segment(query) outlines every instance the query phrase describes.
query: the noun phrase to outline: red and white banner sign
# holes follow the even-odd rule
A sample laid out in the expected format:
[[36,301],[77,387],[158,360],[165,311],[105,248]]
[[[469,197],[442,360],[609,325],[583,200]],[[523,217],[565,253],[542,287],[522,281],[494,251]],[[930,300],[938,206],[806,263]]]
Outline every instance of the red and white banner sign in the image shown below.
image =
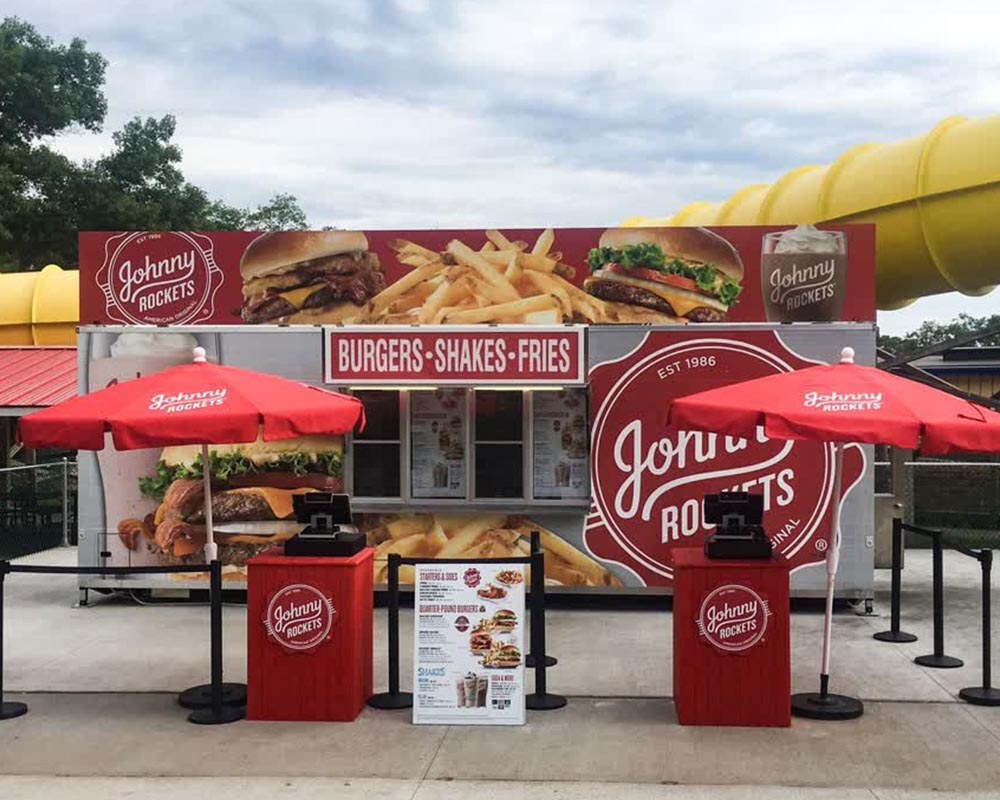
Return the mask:
[[[647,586],[666,586],[674,580],[670,556],[672,548],[696,546],[715,529],[703,519],[703,495],[723,491],[746,491],[763,495],[766,529],[775,550],[795,568],[824,560],[831,528],[833,501],[833,447],[819,442],[768,439],[761,428],[751,439],[666,427],[666,409],[671,398],[814,364],[787,349],[772,331],[715,332],[701,336],[688,332],[650,332],[636,348],[621,358],[598,365],[590,374],[592,420],[591,479],[593,504],[584,530],[588,550],[599,558],[620,564]],[[858,447],[846,448],[842,491],[847,492],[863,472],[863,457]]]
[[539,384],[578,385],[586,383],[585,331],[583,327],[510,326],[430,327],[425,328],[386,326],[344,327],[333,326],[325,328],[325,382],[338,385],[388,384],[395,385],[444,385],[455,384],[534,385]]

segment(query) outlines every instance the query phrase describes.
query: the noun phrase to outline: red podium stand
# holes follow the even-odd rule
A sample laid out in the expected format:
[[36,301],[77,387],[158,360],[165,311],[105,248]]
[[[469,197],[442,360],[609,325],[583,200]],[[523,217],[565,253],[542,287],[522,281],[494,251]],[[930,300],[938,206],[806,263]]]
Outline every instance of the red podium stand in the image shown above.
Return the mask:
[[673,676],[675,707],[680,724],[692,725],[790,726],[789,580],[787,564],[782,559],[728,561],[707,559],[700,548],[684,548],[674,552],[673,639],[674,647]]
[[367,549],[349,558],[288,557],[274,550],[248,561],[248,690],[247,719],[297,721],[354,721],[372,693],[373,550]]

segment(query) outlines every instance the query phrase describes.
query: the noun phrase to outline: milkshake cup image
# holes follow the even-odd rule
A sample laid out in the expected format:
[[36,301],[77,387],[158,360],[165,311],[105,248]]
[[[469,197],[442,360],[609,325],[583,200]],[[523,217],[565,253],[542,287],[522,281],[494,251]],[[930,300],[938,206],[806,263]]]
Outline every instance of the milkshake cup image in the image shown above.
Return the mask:
[[464,680],[464,707],[474,708],[476,704],[478,688],[478,679],[475,673],[469,673]]
[[765,234],[763,238],[761,260],[761,289],[766,318],[770,322],[833,322],[841,319],[847,287],[847,256],[845,235],[841,232],[820,230],[810,225],[801,225],[789,230]]
[[477,699],[476,706],[482,708],[486,707],[488,684],[488,676],[479,676],[477,679]]
[[466,696],[465,691],[465,678],[457,678],[455,682],[456,686],[456,693],[457,707],[461,708],[465,706],[465,700]]

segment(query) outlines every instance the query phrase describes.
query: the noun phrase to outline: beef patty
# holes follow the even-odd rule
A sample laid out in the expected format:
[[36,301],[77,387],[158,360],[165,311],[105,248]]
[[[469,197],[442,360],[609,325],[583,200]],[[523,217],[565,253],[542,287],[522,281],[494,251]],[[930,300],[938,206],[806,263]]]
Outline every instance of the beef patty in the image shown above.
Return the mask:
[[[608,280],[588,280],[587,290],[591,295],[610,302],[618,302],[645,307],[672,316],[677,316],[676,312],[668,301],[654,293],[638,287]],[[726,320],[726,315],[718,310],[703,306],[691,310],[685,317],[693,322],[714,322]]]

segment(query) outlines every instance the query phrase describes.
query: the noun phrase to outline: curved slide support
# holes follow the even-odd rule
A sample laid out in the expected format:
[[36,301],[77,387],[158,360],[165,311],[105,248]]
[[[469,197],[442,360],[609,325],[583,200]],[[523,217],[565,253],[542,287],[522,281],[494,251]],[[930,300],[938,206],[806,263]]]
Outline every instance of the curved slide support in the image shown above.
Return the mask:
[[722,203],[697,202],[687,205],[671,217],[657,218],[634,217],[622,223],[627,226],[785,225],[815,223],[875,223],[877,227],[877,305],[882,310],[898,309],[924,296],[954,291],[969,295],[984,295],[1000,284],[1000,115],[977,120],[957,116],[946,118],[927,133],[889,144],[863,144],[849,149],[829,165],[799,166],[772,183],[747,186]]

